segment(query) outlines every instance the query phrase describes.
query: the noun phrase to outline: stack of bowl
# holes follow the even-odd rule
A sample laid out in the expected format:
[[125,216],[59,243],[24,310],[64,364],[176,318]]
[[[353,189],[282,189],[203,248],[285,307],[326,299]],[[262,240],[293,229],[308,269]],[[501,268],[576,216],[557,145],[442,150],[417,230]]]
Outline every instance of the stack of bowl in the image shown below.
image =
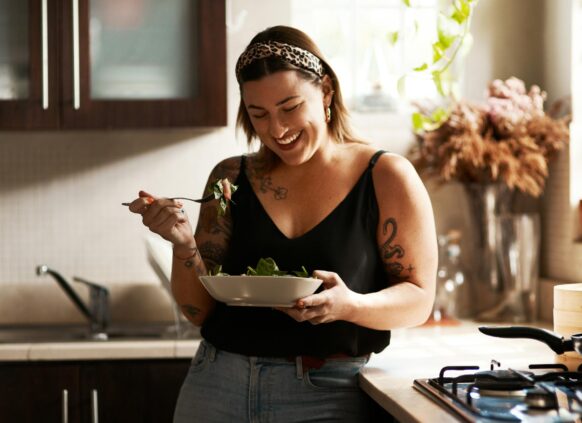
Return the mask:
[[[569,284],[555,285],[554,290],[553,327],[555,332],[567,339],[574,334],[582,333],[582,283],[573,283]],[[574,351],[571,351],[557,356],[557,362],[563,363],[571,370],[577,370],[578,366],[582,364],[582,355]]]

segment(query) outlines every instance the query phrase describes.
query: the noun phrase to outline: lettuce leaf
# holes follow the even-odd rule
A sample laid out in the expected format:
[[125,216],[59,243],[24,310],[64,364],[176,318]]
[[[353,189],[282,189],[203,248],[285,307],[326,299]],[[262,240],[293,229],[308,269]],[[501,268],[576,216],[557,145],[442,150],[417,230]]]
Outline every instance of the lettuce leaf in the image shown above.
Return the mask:
[[[247,268],[246,275],[251,276],[292,276],[288,272],[280,270],[274,259],[269,257],[270,258],[260,258],[255,268],[248,266]],[[208,274],[211,276],[230,276],[229,274],[222,272],[222,265],[218,265]],[[294,276],[307,278],[310,277],[308,272],[303,265],[300,270],[291,272]]]
[[[220,216],[224,216],[226,212],[228,206],[228,202],[231,201],[232,203],[232,199],[227,199],[224,194],[224,188],[222,183],[222,179],[217,179],[215,183],[212,186],[212,191],[215,199],[220,200],[217,207],[218,215]],[[227,183],[230,185],[231,195],[237,192],[238,186],[233,184],[227,179]]]

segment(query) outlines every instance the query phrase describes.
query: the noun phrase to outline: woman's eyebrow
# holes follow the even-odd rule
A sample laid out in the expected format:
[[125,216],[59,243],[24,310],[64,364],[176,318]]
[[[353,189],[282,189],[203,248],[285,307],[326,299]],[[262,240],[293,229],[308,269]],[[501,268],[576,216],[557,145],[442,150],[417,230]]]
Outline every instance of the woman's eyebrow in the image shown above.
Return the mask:
[[[294,96],[290,96],[276,103],[276,106],[279,106],[289,101],[301,97],[297,95]],[[258,109],[263,110],[264,108],[262,107],[251,104],[252,105],[247,106],[248,109]]]

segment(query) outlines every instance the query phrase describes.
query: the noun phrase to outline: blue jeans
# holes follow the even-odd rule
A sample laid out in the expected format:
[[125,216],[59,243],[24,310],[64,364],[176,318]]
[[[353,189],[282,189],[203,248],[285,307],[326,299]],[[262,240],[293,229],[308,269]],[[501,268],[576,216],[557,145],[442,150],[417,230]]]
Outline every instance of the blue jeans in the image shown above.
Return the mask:
[[366,357],[330,359],[318,369],[303,369],[301,359],[272,358],[247,356],[218,350],[206,341],[202,341],[192,363],[180,392],[175,411],[174,423],[202,422],[206,423],[243,422],[253,423],[320,422],[371,422],[371,399],[358,387],[358,373],[367,361]]

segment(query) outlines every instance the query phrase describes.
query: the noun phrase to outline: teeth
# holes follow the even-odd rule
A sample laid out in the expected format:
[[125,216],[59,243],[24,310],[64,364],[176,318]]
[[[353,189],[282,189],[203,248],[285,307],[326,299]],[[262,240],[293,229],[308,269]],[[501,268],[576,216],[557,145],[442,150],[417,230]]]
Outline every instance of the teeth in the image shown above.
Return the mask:
[[277,140],[277,143],[282,145],[286,145],[291,143],[297,139],[301,133],[302,132],[299,132],[291,136],[281,139]]

